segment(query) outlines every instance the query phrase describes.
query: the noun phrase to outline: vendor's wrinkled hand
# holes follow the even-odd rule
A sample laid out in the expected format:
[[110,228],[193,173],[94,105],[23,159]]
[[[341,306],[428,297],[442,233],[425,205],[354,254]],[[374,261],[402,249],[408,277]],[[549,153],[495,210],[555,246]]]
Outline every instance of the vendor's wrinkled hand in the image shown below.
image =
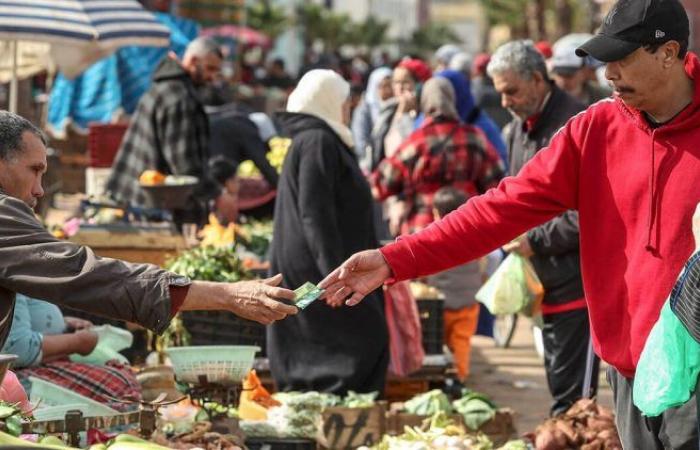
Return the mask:
[[532,249],[530,245],[529,240],[526,235],[523,235],[502,247],[503,251],[510,253],[515,253],[520,255],[526,258],[528,258],[534,255],[534,251]]
[[696,250],[700,251],[700,202],[696,208],[693,218],[693,227],[692,225],[696,246]]
[[81,330],[91,328],[94,324],[88,320],[77,318],[76,317],[64,316],[64,321],[67,329],[74,330]]
[[324,297],[326,302],[332,306],[338,306],[344,303],[350,307],[359,304],[364,297],[381,286],[385,281],[391,277],[391,270],[383,256],[379,250],[368,250],[355,254],[323,280],[318,286],[326,290]]
[[263,281],[243,281],[235,283],[193,282],[190,287],[181,310],[224,310],[232,312],[242,318],[258,322],[267,325],[297,313],[299,308],[282,302],[285,300],[294,302],[295,296],[293,291],[279,287],[283,276],[278,275]]
[[295,295],[293,291],[278,287],[282,280],[282,274],[262,281],[246,281],[235,283],[236,293],[239,300],[231,310],[239,316],[265,324],[269,324],[283,319],[289,315],[293,315],[298,312],[298,308],[281,302],[280,300],[294,301]]

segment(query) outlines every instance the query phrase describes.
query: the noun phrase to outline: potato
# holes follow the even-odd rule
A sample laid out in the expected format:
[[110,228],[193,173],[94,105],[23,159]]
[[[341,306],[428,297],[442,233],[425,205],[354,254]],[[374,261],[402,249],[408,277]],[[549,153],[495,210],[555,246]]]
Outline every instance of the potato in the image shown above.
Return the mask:
[[569,444],[575,444],[576,438],[576,433],[571,425],[567,422],[563,420],[556,420],[554,423],[556,428],[563,433],[566,437]]
[[593,441],[598,437],[598,433],[594,431],[590,430],[588,430],[583,433],[584,441],[584,442],[589,443]]
[[592,442],[581,446],[581,450],[603,450],[603,442],[597,439]]
[[614,422],[610,419],[598,417],[589,417],[587,420],[587,428],[594,431],[599,432],[608,429],[615,428]]
[[612,429],[607,429],[598,433],[598,438],[603,440],[605,441],[613,439],[618,440],[618,435],[616,430]]
[[549,429],[542,429],[536,434],[535,445],[536,450],[560,450],[555,441],[552,431]]

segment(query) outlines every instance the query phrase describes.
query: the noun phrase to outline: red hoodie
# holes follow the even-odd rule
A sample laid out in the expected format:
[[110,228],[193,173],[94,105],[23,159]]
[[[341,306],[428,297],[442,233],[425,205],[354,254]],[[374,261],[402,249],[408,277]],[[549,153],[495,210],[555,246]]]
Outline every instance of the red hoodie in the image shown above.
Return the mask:
[[620,99],[603,100],[571,119],[552,139],[549,147],[541,151],[514,177],[504,179],[498,187],[472,199],[458,210],[421,232],[384,247],[382,251],[397,280],[425,276],[474,259],[508,242],[517,236],[569,209],[579,210],[582,270],[585,294],[588,301],[594,347],[597,354],[627,377],[632,377],[643,346],[683,265],[693,251],[692,217],[700,196],[700,60],[692,53],[686,58],[686,71],[696,84],[693,103],[668,125],[652,130],[640,112],[627,108]]

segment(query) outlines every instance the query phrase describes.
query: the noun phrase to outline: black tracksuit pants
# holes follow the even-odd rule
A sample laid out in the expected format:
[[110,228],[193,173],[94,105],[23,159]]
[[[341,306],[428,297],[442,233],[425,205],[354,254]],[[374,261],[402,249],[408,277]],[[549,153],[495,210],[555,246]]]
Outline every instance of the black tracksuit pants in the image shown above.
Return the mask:
[[[582,396],[586,365],[586,361],[590,335],[590,329],[587,308],[559,313],[544,315],[543,338],[546,374],[550,392],[554,400],[550,412],[552,416],[565,412],[572,405]],[[598,386],[599,358],[595,357],[591,389],[591,395],[596,395]]]

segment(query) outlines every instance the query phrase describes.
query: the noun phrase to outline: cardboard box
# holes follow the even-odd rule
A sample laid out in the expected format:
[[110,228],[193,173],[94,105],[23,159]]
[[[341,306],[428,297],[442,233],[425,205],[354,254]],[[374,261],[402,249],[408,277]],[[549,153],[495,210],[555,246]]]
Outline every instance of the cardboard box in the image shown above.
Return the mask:
[[329,408],[324,411],[322,416],[323,420],[319,441],[320,448],[335,450],[346,449],[352,449],[362,446],[371,446],[381,441],[387,430],[387,406],[385,402],[378,402],[375,406],[368,408],[357,408],[335,407]]

